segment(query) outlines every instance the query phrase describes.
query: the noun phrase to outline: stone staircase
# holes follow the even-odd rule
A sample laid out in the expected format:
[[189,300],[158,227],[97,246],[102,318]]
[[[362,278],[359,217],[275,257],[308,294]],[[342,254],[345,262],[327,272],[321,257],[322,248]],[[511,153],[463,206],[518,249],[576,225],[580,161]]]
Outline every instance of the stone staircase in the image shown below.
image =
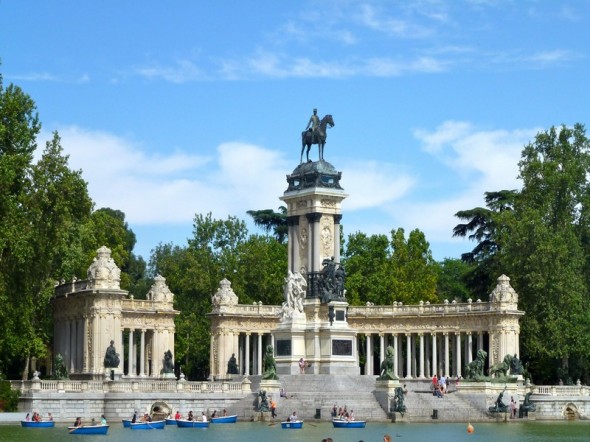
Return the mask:
[[[395,417],[388,415],[386,403],[380,404],[376,396],[376,376],[348,375],[306,375],[280,375],[280,384],[287,392],[287,398],[279,397],[279,393],[271,394],[272,398],[277,404],[277,420],[283,420],[294,411],[305,420],[329,421],[334,403],[338,408],[346,406],[348,410],[354,410],[356,420],[379,421],[389,421],[394,419],[399,422],[473,422],[492,421],[498,418],[491,415],[485,409],[485,399],[480,396],[458,391],[452,386],[449,392],[442,398],[433,395],[428,380],[400,380],[401,385],[407,384],[408,393],[405,398],[406,411],[403,416],[399,413],[395,413]],[[270,413],[263,416],[257,411],[258,395],[260,388],[260,376],[250,376],[252,393],[231,406],[242,420],[256,420],[263,419],[270,420]]]
[[[338,408],[346,406],[348,410],[353,410],[357,420],[383,421],[388,419],[387,414],[377,401],[373,393],[375,389],[375,377],[350,375],[309,375],[280,375],[280,383],[287,393],[287,398],[279,397],[279,394],[273,394],[272,398],[277,404],[278,419],[284,419],[294,411],[302,418],[306,420],[316,419],[326,421],[331,419],[330,413],[335,403]],[[252,385],[252,391],[258,393],[260,382],[260,377],[251,377]],[[247,403],[252,403],[252,398],[248,398]]]
[[415,390],[410,389],[405,399],[405,403],[407,410],[403,417],[396,413],[396,419],[401,419],[408,422],[445,421],[449,422],[478,421],[486,421],[491,417],[482,409],[475,406],[470,395],[452,390],[441,398],[434,396],[428,385],[417,385]]

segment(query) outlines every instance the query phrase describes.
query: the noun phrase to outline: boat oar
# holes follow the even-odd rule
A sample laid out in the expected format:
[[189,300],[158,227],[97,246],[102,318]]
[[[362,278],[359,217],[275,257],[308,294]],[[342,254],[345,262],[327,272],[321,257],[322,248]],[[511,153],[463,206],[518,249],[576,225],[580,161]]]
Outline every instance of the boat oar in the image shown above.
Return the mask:
[[308,422],[306,423],[310,425],[313,427],[317,427],[318,426],[312,423]]

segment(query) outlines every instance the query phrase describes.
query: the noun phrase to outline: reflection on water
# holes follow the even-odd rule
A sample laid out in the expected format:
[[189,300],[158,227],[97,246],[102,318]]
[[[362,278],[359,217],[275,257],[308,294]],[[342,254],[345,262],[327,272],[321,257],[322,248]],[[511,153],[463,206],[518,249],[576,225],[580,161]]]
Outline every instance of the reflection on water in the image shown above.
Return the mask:
[[384,434],[389,433],[393,439],[401,442],[420,441],[446,442],[477,441],[535,442],[542,441],[588,441],[590,437],[590,422],[576,422],[551,423],[539,422],[479,423],[473,424],[475,431],[471,434],[467,433],[467,423],[455,424],[438,423],[424,424],[402,424],[368,423],[366,429],[333,429],[330,423],[318,423],[306,422],[302,430],[282,430],[280,424],[254,423],[221,424],[213,425],[208,429],[181,429],[168,425],[165,430],[138,430],[124,429],[120,423],[111,423],[108,436],[69,436],[65,425],[47,429],[31,429],[13,425],[0,425],[0,441],[54,442],[66,440],[76,441],[82,439],[86,442],[100,441],[104,442],[133,441],[150,442],[205,441],[273,442],[290,441],[320,442],[325,437],[332,437],[335,442],[381,442]]

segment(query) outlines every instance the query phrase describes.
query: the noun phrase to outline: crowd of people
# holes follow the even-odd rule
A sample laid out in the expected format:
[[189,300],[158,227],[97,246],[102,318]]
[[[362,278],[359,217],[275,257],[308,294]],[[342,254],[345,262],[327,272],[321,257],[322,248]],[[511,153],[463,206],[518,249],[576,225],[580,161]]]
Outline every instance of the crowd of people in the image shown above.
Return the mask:
[[[36,422],[40,422],[43,420],[39,412],[33,412],[33,414],[27,413],[25,420],[28,421]],[[47,420],[49,421],[53,421],[53,417],[51,413],[48,413],[48,417]]]
[[[443,375],[439,377],[435,374],[432,379],[431,389],[434,395],[440,398],[444,398],[444,397],[449,391],[449,383],[451,382],[448,376]],[[455,380],[455,389],[458,390],[459,388],[459,384],[461,377],[457,376]]]

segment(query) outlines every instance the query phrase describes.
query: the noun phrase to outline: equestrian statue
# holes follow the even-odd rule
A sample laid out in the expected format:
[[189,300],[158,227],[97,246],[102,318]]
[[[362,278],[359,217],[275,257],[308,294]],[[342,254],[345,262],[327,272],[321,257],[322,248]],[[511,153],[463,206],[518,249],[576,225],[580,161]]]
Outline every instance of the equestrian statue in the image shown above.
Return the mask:
[[303,163],[303,152],[307,146],[306,159],[310,163],[309,154],[312,144],[317,144],[319,153],[319,161],[324,161],[323,154],[327,136],[327,126],[334,127],[334,121],[332,115],[326,115],[320,120],[317,114],[317,109],[313,109],[313,114],[310,118],[309,122],[305,131],[302,132],[302,145],[300,163]]

